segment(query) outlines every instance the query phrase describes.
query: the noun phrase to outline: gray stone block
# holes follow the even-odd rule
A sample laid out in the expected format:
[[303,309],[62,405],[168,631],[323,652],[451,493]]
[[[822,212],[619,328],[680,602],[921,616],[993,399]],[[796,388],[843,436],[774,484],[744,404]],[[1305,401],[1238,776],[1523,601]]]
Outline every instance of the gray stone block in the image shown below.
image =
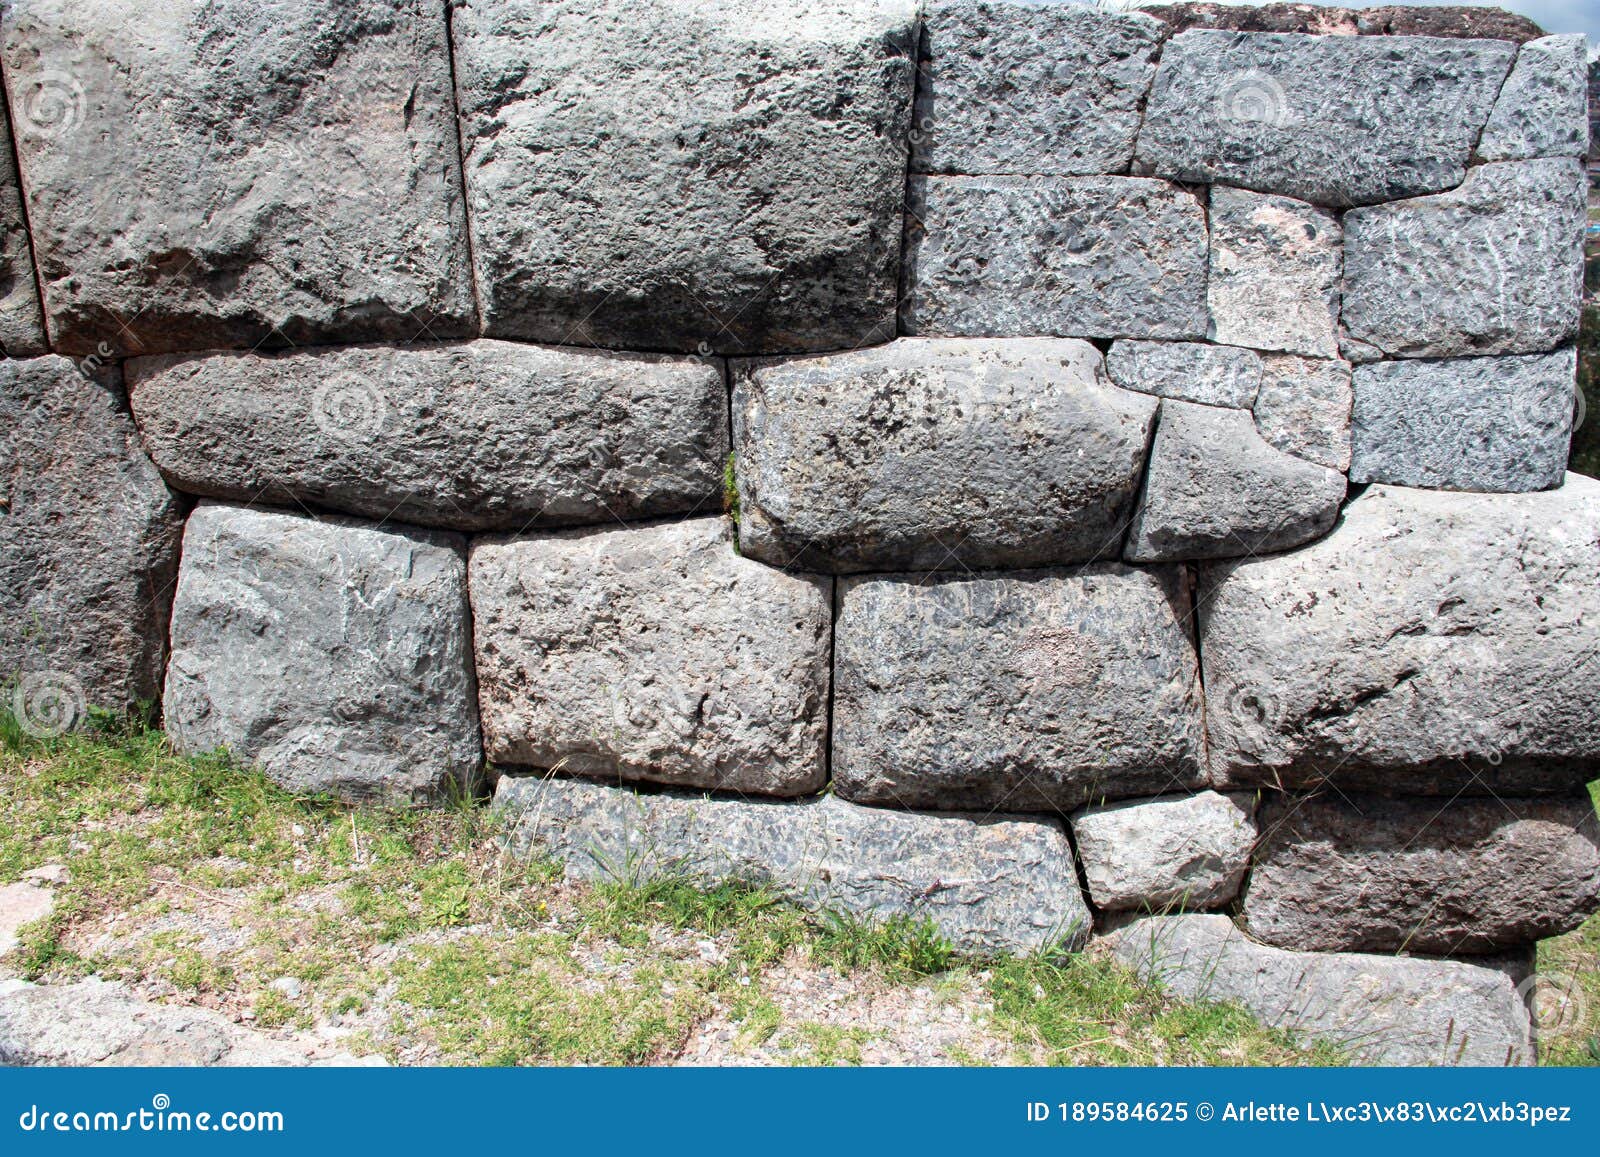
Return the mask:
[[1329,358],[1337,356],[1342,233],[1338,219],[1331,212],[1288,198],[1214,185],[1209,194],[1210,255],[1207,293],[1213,340],[1239,346]]
[[1085,809],[1072,816],[1073,835],[1093,903],[1099,911],[1183,909],[1196,910],[1223,906],[1236,896],[1244,879],[1256,833],[1254,797],[1247,794],[1223,795],[1208,791],[1192,795],[1178,795],[1128,801]]
[[1115,342],[1106,355],[1106,369],[1112,380],[1122,388],[1164,397],[1210,405],[1250,409],[1254,404],[1261,384],[1262,360],[1253,350],[1196,342],[1157,342],[1122,339]]
[[10,126],[5,110],[0,107],[0,357],[20,358],[44,354],[48,348],[38,296],[34,268],[15,165]]
[[1588,43],[1582,33],[1546,37],[1523,44],[1475,151],[1484,161],[1509,161],[1551,156],[1582,157],[1587,152],[1589,140],[1588,101]]
[[1279,449],[1335,470],[1348,470],[1351,454],[1352,368],[1347,362],[1283,355],[1267,355],[1262,358],[1262,382],[1253,410],[1258,430],[1267,441]]

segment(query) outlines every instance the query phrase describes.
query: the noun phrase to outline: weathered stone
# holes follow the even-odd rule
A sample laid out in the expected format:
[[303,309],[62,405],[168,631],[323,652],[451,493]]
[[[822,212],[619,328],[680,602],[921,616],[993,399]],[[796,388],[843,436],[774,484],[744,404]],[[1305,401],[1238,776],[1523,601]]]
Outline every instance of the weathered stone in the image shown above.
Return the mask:
[[1256,834],[1253,797],[1246,795],[1227,796],[1208,791],[1196,794],[1129,801],[1086,809],[1072,816],[1073,834],[1093,903],[1100,911],[1177,908],[1195,910],[1221,906],[1237,895],[1245,875]]
[[1021,336],[1036,335],[1185,339],[1205,336],[1206,234],[1203,207],[1193,194],[1164,182],[1128,177],[927,177],[911,178],[902,321],[905,332],[941,336]]
[[616,778],[780,795],[807,794],[825,784],[832,580],[785,573],[736,554],[723,519],[705,518],[649,527],[571,532],[544,537],[474,542],[470,575],[485,746],[492,761]]
[[1258,430],[1269,443],[1281,450],[1339,471],[1348,470],[1351,453],[1351,416],[1353,396],[1351,365],[1341,361],[1303,358],[1290,355],[1268,355],[1262,358],[1262,382],[1253,410]]
[[142,449],[114,367],[91,371],[57,355],[25,360],[0,359],[0,686],[21,675],[12,705],[34,729],[57,730],[85,722],[88,706],[123,711],[159,696],[182,519],[177,502]]
[[1361,37],[1190,30],[1173,37],[1164,48],[1136,148],[1134,170],[1176,180],[1223,183],[1335,207],[1376,202],[1449,188],[1458,184],[1516,50],[1511,42],[1484,40],[1409,39],[1398,41]]
[[1574,340],[1579,322],[1586,187],[1581,163],[1567,157],[1473,167],[1462,186],[1444,194],[1352,211],[1345,216],[1345,269],[1341,318],[1352,360],[1372,360],[1375,356],[1444,357],[1478,354],[1543,352]]
[[1255,402],[1261,382],[1262,359],[1252,350],[1194,342],[1158,342],[1118,339],[1106,355],[1106,370],[1113,381],[1125,389],[1209,405],[1250,408]]
[[1273,3],[1259,6],[1201,1],[1148,6],[1141,10],[1170,24],[1176,32],[1195,27],[1257,32],[1287,32],[1335,35],[1418,35],[1440,37],[1503,39],[1520,43],[1543,36],[1542,28],[1528,17],[1492,7],[1452,6],[1377,6],[1358,10],[1302,3]]
[[1374,486],[1346,506],[1339,524],[1327,538],[1292,553],[1202,567],[1199,603],[1213,774],[1220,784],[1310,786],[1329,780],[1346,788],[1422,794],[1521,794],[1572,791],[1592,778],[1600,749],[1600,707],[1592,692],[1600,646],[1600,482],[1569,473],[1562,489],[1533,494],[1481,495]]
[[987,954],[1028,952],[1054,945],[1076,950],[1087,940],[1093,924],[1077,882],[1070,846],[1060,824],[1047,819],[1000,816],[929,815],[860,807],[830,795],[789,803],[698,797],[673,792],[638,794],[631,790],[568,779],[505,776],[497,787],[496,808],[510,823],[509,844],[523,855],[536,851],[562,862],[574,877],[636,881],[685,877],[706,885],[731,880],[767,888],[807,907],[881,920],[930,918],[942,936],[964,951]]
[[1134,569],[1104,563],[1071,572],[1033,572],[994,578],[950,579],[895,576],[842,580],[836,649],[833,767],[837,794],[854,801],[917,808],[1002,808],[1006,811],[1067,813],[1095,800],[1204,788],[1197,660],[1187,627],[1188,603],[1177,568]]
[[912,168],[918,172],[975,174],[1070,175],[1126,172],[1131,160],[1143,101],[1155,72],[1155,58],[1167,28],[1141,12],[1119,12],[1068,3],[1039,4],[1018,0],[934,0],[925,11],[914,122]]
[[854,346],[893,337],[908,129],[914,82],[916,10],[911,0],[810,0],[777,6],[758,0],[709,0],[689,6],[667,0],[470,0],[454,5],[452,19],[478,291],[489,335],[632,348],[756,353]]
[[0,886],[0,957],[5,957],[17,948],[21,942],[21,934],[25,928],[48,917],[55,907],[52,890],[27,880],[14,883]]
[[0,25],[18,149],[51,333],[57,350],[108,356],[270,343],[465,337],[474,327],[444,11],[426,0],[229,0],[149,6],[138,0],[52,0],[4,7]]
[[473,689],[462,541],[453,535],[398,527],[378,528],[339,517],[321,521],[280,512],[204,502],[189,519],[173,614],[172,657],[166,680],[166,727],[175,748],[190,754],[222,748],[294,790],[332,793],[351,800],[403,803],[442,799],[454,790],[471,790],[481,762]]
[[1355,1063],[1373,1065],[1530,1065],[1534,1059],[1528,1014],[1517,988],[1502,971],[1461,962],[1347,953],[1299,953],[1253,943],[1224,915],[1193,914],[1138,917],[1101,940],[1119,961],[1177,995],[1193,1000],[1238,1002],[1266,1024],[1334,1043]]
[[905,339],[873,349],[754,367],[737,379],[734,398],[741,551],[770,564],[827,571],[1028,567],[1116,557],[1138,490],[1156,407],[1155,400],[1106,383],[1099,353],[1087,342],[1062,339]]
[[33,263],[16,171],[9,122],[4,108],[0,106],[0,357],[16,358],[34,356],[46,352],[47,346],[39,303]]
[[1198,558],[1225,558],[1288,549],[1324,535],[1335,522],[1347,488],[1343,474],[1275,449],[1260,436],[1248,411],[1163,400],[1143,494],[1129,532],[1125,556],[1129,561],[1145,563]]
[[1406,360],[1358,366],[1355,370],[1350,477],[1353,483],[1379,482],[1445,489],[1493,492],[1542,490],[1559,486],[1564,478],[1574,417],[1576,352],[1570,348],[1546,355]]
[[1587,77],[1589,72],[1587,38],[1581,34],[1545,37],[1522,46],[1476,149],[1478,157],[1487,161],[1505,161],[1554,156],[1583,157],[1588,147]]
[[719,365],[685,359],[575,351],[485,340],[459,344],[326,348],[271,356],[235,353],[136,359],[127,365],[133,409],[151,454],[172,486],[191,493],[256,502],[311,503],[355,514],[462,530],[517,529],[689,512],[717,498],[728,444],[726,396]]
[[1208,298],[1214,340],[1262,350],[1276,350],[1320,357],[1337,357],[1342,229],[1333,213],[1289,198],[1215,186],[1209,194],[1210,244]]
[[1248,931],[1260,940],[1286,948],[1322,951],[1401,951],[1448,956],[1502,951],[1569,932],[1600,908],[1600,824],[1587,791],[1558,799],[1464,798],[1447,801],[1341,794],[1275,798],[1262,809],[1262,832],[1243,908]]

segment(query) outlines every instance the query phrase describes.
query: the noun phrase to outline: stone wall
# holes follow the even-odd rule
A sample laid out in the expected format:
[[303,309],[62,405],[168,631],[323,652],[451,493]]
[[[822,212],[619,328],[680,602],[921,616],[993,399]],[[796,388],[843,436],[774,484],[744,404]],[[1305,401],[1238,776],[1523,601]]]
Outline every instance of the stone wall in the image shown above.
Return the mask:
[[1600,770],[1600,483],[1568,474],[1584,211],[1585,45],[1495,10],[1166,7],[1142,12],[1006,0],[453,0],[176,1],[36,0],[0,8],[6,110],[0,181],[0,660],[22,725],[44,733],[157,698],[179,750],[225,749],[294,788],[403,804],[492,787],[515,849],[561,858],[575,874],[749,879],[817,908],[927,918],[969,952],[1101,946],[1186,994],[1240,1000],[1268,1021],[1331,1037],[1369,1061],[1504,1064],[1532,1059],[1530,947],[1600,908],[1600,830],[1584,787]]

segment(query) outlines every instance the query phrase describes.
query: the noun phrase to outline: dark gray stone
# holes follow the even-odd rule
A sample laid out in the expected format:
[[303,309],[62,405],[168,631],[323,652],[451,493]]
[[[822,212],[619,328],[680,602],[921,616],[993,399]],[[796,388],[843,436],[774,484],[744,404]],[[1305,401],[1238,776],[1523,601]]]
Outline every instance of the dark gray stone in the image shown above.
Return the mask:
[[1342,232],[1335,214],[1292,199],[1214,185],[1209,194],[1210,255],[1207,293],[1213,340],[1239,346],[1329,358],[1337,356]]
[[16,171],[9,122],[4,108],[0,106],[0,357],[22,358],[44,354],[48,348],[38,296],[33,263]]
[[1184,909],[1195,910],[1223,906],[1236,896],[1245,877],[1256,833],[1254,797],[1246,794],[1227,796],[1208,791],[1192,795],[1177,795],[1129,801],[1085,809],[1072,816],[1073,835],[1092,901],[1099,911]]
[[1281,450],[1338,471],[1348,470],[1351,454],[1352,369],[1347,362],[1282,355],[1264,355],[1262,360],[1262,380],[1253,411],[1259,433],[1271,444]]
[[1106,356],[1106,369],[1112,380],[1125,389],[1209,405],[1248,408],[1254,405],[1261,382],[1262,360],[1253,350],[1195,342],[1156,342],[1123,339],[1115,342]]
[[1411,36],[1502,39],[1519,43],[1544,36],[1541,27],[1529,18],[1497,7],[1384,5],[1355,9],[1304,3],[1275,2],[1263,5],[1220,3],[1211,0],[1187,0],[1179,3],[1151,5],[1141,10],[1169,24],[1176,31],[1197,27],[1257,32],[1296,32],[1328,35]]
[[1587,152],[1589,136],[1588,109],[1588,44],[1584,34],[1545,37],[1522,46],[1510,75],[1502,89],[1475,152],[1485,161],[1509,161],[1551,156],[1582,157]]

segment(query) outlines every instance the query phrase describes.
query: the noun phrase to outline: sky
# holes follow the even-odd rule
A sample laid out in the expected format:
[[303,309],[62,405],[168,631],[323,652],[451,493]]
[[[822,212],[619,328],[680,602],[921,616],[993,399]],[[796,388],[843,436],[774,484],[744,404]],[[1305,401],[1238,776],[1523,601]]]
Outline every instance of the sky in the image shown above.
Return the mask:
[[[1600,43],[1600,0],[1484,0],[1477,1],[1484,6],[1498,6],[1530,17],[1549,33],[1584,33],[1589,37],[1591,57]],[[1381,6],[1381,3],[1369,3],[1364,0],[1318,0],[1334,6],[1357,8]],[[1391,0],[1391,2],[1433,6],[1454,3],[1464,3],[1472,0]],[[1236,0],[1252,3],[1257,0]]]

